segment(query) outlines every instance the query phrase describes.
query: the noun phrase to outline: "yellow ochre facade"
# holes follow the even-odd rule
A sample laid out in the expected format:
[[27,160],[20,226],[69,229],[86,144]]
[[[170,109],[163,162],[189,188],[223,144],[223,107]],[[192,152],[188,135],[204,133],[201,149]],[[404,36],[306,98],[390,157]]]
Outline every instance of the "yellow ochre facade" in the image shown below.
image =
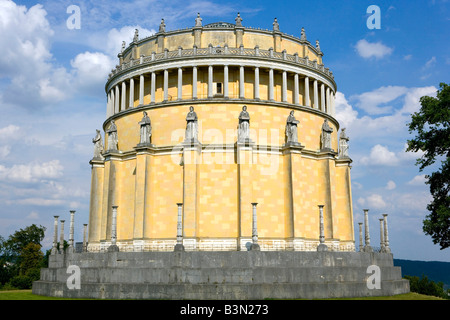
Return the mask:
[[[247,250],[252,241],[254,216],[258,243],[261,250],[316,250],[319,243],[319,205],[323,205],[323,236],[330,251],[355,251],[350,175],[351,159],[340,151],[339,124],[335,118],[334,101],[336,86],[332,72],[324,67],[319,43],[310,44],[303,29],[299,38],[282,33],[275,19],[273,31],[244,27],[239,14],[234,23],[218,23],[203,25],[198,15],[194,27],[175,31],[166,31],[163,19],[158,33],[140,40],[137,29],[133,42],[119,52],[119,64],[111,73],[106,84],[107,112],[100,150],[91,161],[92,171],[88,251],[106,251],[113,239],[121,251],[173,251],[177,241],[178,203],[182,209],[181,235],[185,250]],[[249,138],[240,142],[240,117],[245,105],[249,118]],[[187,139],[188,125],[187,115],[191,110],[196,114],[196,139]],[[151,123],[150,143],[142,143],[142,130],[145,113]],[[287,120],[292,111],[297,122],[295,137],[287,137]],[[323,128],[325,119],[332,131],[329,145],[324,147]],[[117,206],[115,218],[113,206]]]

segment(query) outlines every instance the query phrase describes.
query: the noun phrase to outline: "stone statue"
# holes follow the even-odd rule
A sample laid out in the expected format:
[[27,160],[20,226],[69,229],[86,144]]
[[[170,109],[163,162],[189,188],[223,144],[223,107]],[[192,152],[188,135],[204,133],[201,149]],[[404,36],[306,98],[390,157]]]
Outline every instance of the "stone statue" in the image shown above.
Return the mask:
[[307,41],[306,35],[304,27],[302,27],[301,32],[301,36],[300,40],[305,41]]
[[236,27],[242,27],[242,20],[243,20],[240,15],[240,13],[238,13],[236,19],[235,18],[236,23]]
[[110,125],[106,132],[108,135],[108,151],[118,151],[118,139],[117,128],[115,124],[114,120],[112,120]]
[[200,16],[200,12],[199,14],[198,12],[197,17],[195,20],[195,27],[201,27],[202,25],[202,18]]
[[346,128],[343,128],[341,131],[339,139],[339,158],[348,158],[348,151],[349,147],[348,144],[349,138],[346,134]]
[[187,115],[186,119],[187,123],[185,135],[185,142],[198,142],[198,118],[193,106],[190,106],[190,110]]
[[321,52],[319,40],[316,40],[316,47],[317,51]]
[[135,33],[133,38],[133,42],[137,42],[139,39],[139,30],[137,29],[135,29]]
[[291,143],[293,144],[297,144],[298,142],[297,125],[301,122],[297,120],[296,120],[294,116],[294,111],[292,110],[289,115],[286,122],[286,130],[285,128],[286,140],[287,144]]
[[250,123],[250,117],[248,112],[247,111],[247,106],[243,106],[242,110],[239,116],[238,138],[238,142],[245,142],[250,140],[250,135],[249,131]]
[[151,145],[151,140],[150,142],[152,131],[151,122],[146,111],[143,111],[143,117],[141,121],[139,122],[140,128],[140,141],[139,145]]
[[333,131],[333,129],[329,126],[328,121],[329,120],[325,119],[323,124],[322,127],[321,145],[321,149],[324,150],[332,150],[331,145],[331,134]]
[[92,141],[94,144],[94,155],[93,159],[98,160],[104,160],[104,158],[102,154],[103,150],[103,146],[101,134],[99,129],[96,130],[96,135],[92,140]]
[[273,24],[273,31],[280,31],[279,26],[279,22],[278,24],[277,18],[275,18]]
[[164,20],[165,19],[161,19],[161,22],[159,28],[159,32],[165,32],[165,28],[166,26]]
[[126,46],[126,42],[124,40],[122,43],[122,47],[121,51],[123,52],[125,50]]

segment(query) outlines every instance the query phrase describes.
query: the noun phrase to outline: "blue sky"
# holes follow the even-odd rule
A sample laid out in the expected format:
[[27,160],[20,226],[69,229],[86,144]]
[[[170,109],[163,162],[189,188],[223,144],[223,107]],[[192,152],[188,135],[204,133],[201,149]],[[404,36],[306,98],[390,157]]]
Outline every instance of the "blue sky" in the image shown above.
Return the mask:
[[[47,226],[47,234],[43,247],[49,248],[52,240],[53,214],[69,221],[69,210],[76,210],[76,241],[82,241],[82,223],[88,223],[90,176],[90,161],[93,153],[92,138],[105,119],[106,105],[104,86],[108,73],[117,63],[117,57],[122,41],[131,42],[135,28],[139,28],[141,37],[152,34],[164,17],[168,31],[193,26],[197,12],[201,13],[204,24],[220,21],[233,22],[237,12],[241,13],[244,26],[271,29],[274,17],[278,19],[282,33],[299,36],[303,26],[310,41],[320,40],[325,65],[333,71],[338,88],[337,99],[337,117],[350,137],[350,155],[353,159],[352,182],[355,225],[363,221],[362,208],[369,208],[372,244],[379,247],[379,217],[384,213],[389,214],[390,245],[397,259],[450,261],[449,249],[441,251],[422,231],[422,221],[427,214],[426,206],[431,199],[423,174],[414,164],[419,154],[404,153],[406,141],[411,138],[406,127],[411,113],[420,110],[419,98],[424,95],[435,95],[440,82],[450,82],[450,0],[400,1],[325,0],[313,1],[193,1],[189,0],[179,1],[15,1],[0,0],[0,111],[0,235],[7,237],[16,230],[34,223]],[[70,15],[66,11],[71,4],[81,8],[81,29],[67,29],[66,21]],[[366,22],[370,15],[365,12],[371,4],[380,7],[381,29],[368,29]],[[358,246],[358,231],[355,227],[356,240]]]

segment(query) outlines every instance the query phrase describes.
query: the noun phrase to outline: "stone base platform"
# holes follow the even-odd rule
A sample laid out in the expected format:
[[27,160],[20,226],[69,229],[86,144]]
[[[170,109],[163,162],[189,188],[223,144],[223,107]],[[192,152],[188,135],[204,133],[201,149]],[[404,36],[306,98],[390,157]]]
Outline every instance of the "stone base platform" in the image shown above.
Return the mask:
[[41,279],[33,283],[32,292],[37,295],[79,298],[120,299],[162,299],[185,300],[256,300],[270,298],[276,299],[358,297],[395,295],[409,292],[409,282],[401,278],[401,269],[393,265],[393,257],[390,253],[330,252],[263,251],[195,252],[118,252],[61,254],[51,255],[49,261],[49,268],[41,269]]

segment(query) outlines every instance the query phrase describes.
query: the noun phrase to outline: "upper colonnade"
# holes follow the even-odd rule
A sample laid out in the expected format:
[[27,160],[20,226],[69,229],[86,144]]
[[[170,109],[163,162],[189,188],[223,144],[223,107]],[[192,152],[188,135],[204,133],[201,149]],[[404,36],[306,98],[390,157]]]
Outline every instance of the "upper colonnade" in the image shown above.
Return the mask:
[[202,102],[223,100],[250,103],[254,101],[284,105],[313,108],[334,117],[336,85],[332,72],[322,64],[323,55],[318,40],[314,46],[307,40],[305,31],[302,27],[300,38],[280,32],[277,20],[273,23],[273,30],[266,30],[244,27],[239,13],[235,24],[221,22],[202,26],[200,15],[196,16],[195,27],[167,32],[163,19],[158,33],[140,40],[137,29],[132,43],[127,48],[123,42],[122,50],[119,54],[119,64],[111,72],[105,87],[107,95],[107,118],[136,107],[158,105],[170,102],[192,103],[198,100]]

